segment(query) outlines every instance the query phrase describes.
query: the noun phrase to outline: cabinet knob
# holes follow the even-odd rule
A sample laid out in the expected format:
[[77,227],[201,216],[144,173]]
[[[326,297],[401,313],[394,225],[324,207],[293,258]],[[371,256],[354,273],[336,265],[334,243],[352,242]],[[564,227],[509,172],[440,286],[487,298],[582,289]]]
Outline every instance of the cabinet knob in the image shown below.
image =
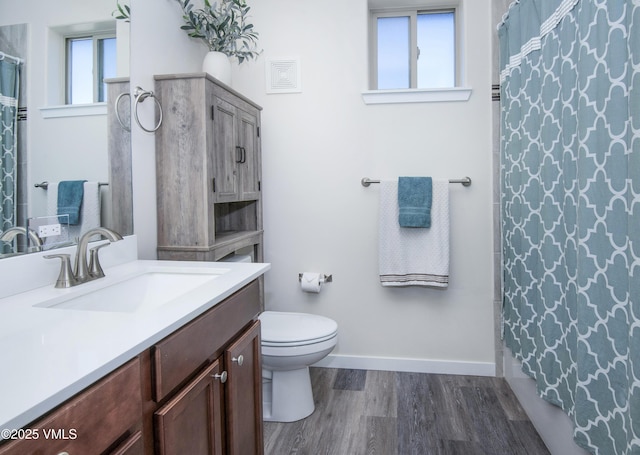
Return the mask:
[[243,355],[241,355],[237,357],[238,358],[234,357],[232,358],[232,362],[236,362],[239,366],[242,366],[244,361]]
[[220,379],[221,384],[222,383],[226,383],[228,375],[226,371],[224,371],[220,374],[215,374],[211,376],[215,379]]

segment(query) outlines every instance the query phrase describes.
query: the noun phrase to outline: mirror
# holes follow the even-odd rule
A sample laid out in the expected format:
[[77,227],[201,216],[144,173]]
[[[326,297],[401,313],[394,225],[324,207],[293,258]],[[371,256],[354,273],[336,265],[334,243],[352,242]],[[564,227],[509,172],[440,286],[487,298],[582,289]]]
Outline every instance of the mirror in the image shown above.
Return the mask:
[[[120,93],[129,91],[129,21],[115,19],[113,13],[117,8],[117,0],[53,0],[46,2],[35,0],[0,0],[0,57],[8,61],[15,57],[21,61],[17,103],[17,120],[14,134],[1,135],[0,140],[11,143],[10,152],[3,152],[0,169],[2,203],[0,210],[0,239],[4,233],[8,240],[0,242],[0,255],[28,252],[39,232],[27,232],[28,220],[57,214],[57,182],[86,179],[83,210],[88,210],[83,222],[111,227],[124,235],[133,234],[131,188],[130,135],[116,120],[113,103]],[[66,61],[68,37],[90,37],[115,36],[115,67],[111,73],[105,71],[109,84],[96,84],[91,92],[107,91],[107,101],[70,105],[66,103],[67,92]],[[78,231],[70,226],[66,236],[48,238],[50,246],[74,240]],[[124,96],[119,104],[119,112],[124,123],[129,119],[129,98]],[[98,56],[102,48],[94,37],[89,47]],[[0,81],[0,91],[6,91],[7,82]]]

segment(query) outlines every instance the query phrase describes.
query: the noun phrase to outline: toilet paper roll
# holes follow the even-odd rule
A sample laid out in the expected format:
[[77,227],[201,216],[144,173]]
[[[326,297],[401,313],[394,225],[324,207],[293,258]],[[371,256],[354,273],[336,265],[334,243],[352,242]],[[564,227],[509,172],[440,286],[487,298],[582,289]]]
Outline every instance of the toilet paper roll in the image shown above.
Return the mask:
[[304,292],[315,293],[319,293],[323,279],[322,275],[319,273],[303,272],[301,279],[301,287]]

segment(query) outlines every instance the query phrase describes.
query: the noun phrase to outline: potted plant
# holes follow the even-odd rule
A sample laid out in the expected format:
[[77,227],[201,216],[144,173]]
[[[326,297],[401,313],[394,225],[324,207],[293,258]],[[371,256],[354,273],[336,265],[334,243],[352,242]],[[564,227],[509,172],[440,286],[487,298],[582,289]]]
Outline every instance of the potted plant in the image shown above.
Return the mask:
[[210,51],[205,57],[202,69],[229,85],[231,72],[229,57],[235,57],[240,64],[246,60],[256,58],[260,53],[257,48],[258,33],[254,31],[253,25],[247,22],[248,14],[250,9],[245,0],[223,0],[219,3],[208,0],[204,0],[204,8],[195,9],[190,0],[176,0],[181,6],[184,14],[183,19],[186,24],[180,27],[191,37],[201,39]]

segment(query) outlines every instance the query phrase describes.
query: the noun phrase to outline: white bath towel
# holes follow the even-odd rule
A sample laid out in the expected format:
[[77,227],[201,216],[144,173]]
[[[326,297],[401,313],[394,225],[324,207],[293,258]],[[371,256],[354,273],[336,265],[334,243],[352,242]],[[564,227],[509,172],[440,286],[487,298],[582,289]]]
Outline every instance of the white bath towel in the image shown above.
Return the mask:
[[[84,193],[80,213],[80,222],[78,225],[64,226],[62,234],[59,239],[51,239],[56,243],[66,240],[75,241],[81,237],[85,232],[95,227],[99,227],[101,222],[100,217],[101,210],[100,197],[100,190],[98,182],[84,182]],[[47,191],[47,214],[54,217],[57,214],[58,194],[58,182],[50,182]]]
[[382,181],[380,186],[379,237],[379,269],[381,284],[385,286],[410,286],[415,285],[445,288],[449,285],[449,184],[447,180],[434,180],[433,185],[431,214],[432,223],[430,228],[412,228],[400,227],[398,220],[398,202],[397,181]]

